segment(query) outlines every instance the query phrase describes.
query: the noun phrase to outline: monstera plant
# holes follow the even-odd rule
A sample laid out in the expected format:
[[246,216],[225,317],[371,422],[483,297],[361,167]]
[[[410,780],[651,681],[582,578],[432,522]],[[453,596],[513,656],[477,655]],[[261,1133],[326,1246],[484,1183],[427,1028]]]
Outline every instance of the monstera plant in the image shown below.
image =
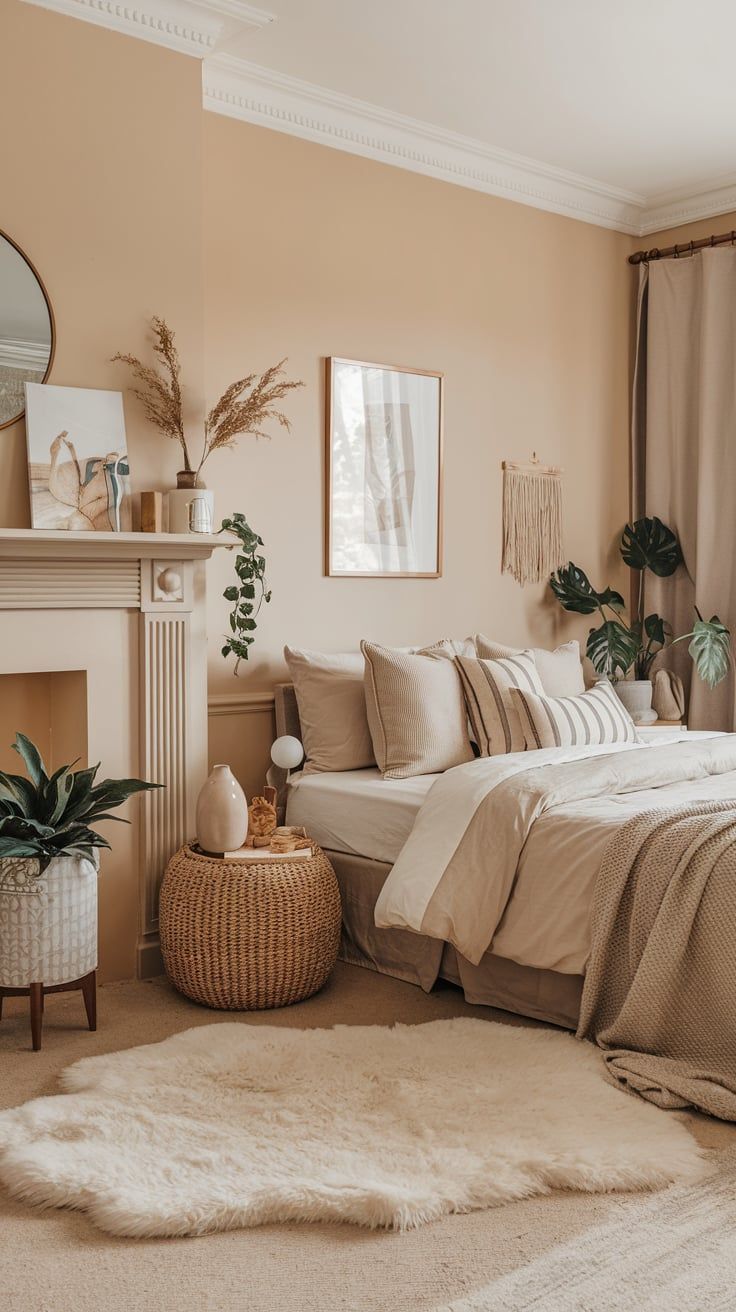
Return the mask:
[[109,848],[110,844],[90,826],[102,820],[123,818],[110,814],[133,794],[161,786],[135,778],[95,781],[99,765],[76,771],[70,766],[61,766],[49,776],[37,747],[23,733],[17,733],[13,747],[25,764],[27,777],[0,771],[0,857],[36,858],[39,862],[38,873],[42,873],[54,858],[63,855],[91,858],[96,848]]
[[595,590],[583,570],[571,562],[551,575],[550,586],[563,607],[570,612],[586,615],[598,614],[602,622],[588,633],[586,652],[598,674],[606,677],[623,680],[632,670],[637,680],[648,680],[655,660],[665,647],[689,640],[689,652],[699,676],[710,687],[717,685],[727,674],[731,658],[731,639],[729,630],[716,614],[706,621],[695,606],[696,618],[690,631],[673,638],[671,626],[657,613],[644,614],[644,577],[647,570],[661,578],[673,575],[683,560],[679,542],[674,532],[657,517],[645,517],[625,526],[620,543],[620,553],[625,563],[638,574],[636,613],[630,623],[626,617],[626,604],[621,594],[609,587],[602,591]]

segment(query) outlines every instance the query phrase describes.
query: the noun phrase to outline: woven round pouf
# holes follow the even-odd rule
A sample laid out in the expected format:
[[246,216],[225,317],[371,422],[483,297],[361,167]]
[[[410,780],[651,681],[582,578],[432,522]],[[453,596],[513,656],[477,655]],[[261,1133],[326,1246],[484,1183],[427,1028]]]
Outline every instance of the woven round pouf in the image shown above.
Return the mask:
[[218,1009],[252,1010],[285,1006],[311,996],[324,984],[336,962],[341,928],[341,903],[335,872],[322,851],[314,846],[312,857],[297,859],[230,860],[204,856],[185,845],[171,858],[163,880],[160,901],[160,939],[167,976],[180,992],[200,1003]]

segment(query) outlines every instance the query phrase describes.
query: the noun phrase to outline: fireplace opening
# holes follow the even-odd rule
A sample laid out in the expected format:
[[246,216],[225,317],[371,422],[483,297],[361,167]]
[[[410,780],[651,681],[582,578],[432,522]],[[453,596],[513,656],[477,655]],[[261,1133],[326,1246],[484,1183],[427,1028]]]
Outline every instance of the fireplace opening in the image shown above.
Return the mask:
[[33,741],[39,750],[49,773],[76,760],[78,769],[88,766],[87,681],[86,670],[0,674],[0,770],[16,774],[25,773],[24,765],[12,747],[16,732],[22,732]]

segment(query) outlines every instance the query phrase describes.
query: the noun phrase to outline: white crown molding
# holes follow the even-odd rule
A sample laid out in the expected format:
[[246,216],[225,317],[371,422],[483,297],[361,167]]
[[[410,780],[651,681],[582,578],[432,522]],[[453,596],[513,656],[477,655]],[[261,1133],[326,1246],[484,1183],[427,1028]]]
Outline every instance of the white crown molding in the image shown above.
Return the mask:
[[247,27],[262,28],[276,21],[276,16],[271,12],[254,7],[243,0],[193,0],[200,7],[218,13],[230,20]]
[[203,72],[204,105],[206,109],[477,190],[628,233],[638,234],[644,199],[638,195],[492,147],[486,144],[222,53],[206,60]]
[[213,52],[225,26],[230,31],[241,26],[261,28],[274,20],[274,15],[238,0],[24,0],[24,2],[102,26],[120,33],[149,41],[179,52],[201,58]]
[[676,227],[736,210],[736,175],[716,181],[692,192],[673,192],[652,197],[646,205],[640,230],[642,236]]

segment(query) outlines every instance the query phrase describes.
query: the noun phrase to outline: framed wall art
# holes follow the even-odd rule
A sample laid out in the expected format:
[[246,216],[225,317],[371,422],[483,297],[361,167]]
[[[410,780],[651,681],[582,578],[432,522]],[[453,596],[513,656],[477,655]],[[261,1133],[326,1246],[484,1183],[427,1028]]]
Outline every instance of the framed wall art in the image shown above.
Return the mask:
[[26,383],[26,422],[32,525],[38,529],[85,531],[129,531],[131,527],[130,482],[122,392]]
[[325,573],[334,577],[439,577],[442,566],[442,491],[443,377],[440,373],[331,357],[326,360],[326,494]]

